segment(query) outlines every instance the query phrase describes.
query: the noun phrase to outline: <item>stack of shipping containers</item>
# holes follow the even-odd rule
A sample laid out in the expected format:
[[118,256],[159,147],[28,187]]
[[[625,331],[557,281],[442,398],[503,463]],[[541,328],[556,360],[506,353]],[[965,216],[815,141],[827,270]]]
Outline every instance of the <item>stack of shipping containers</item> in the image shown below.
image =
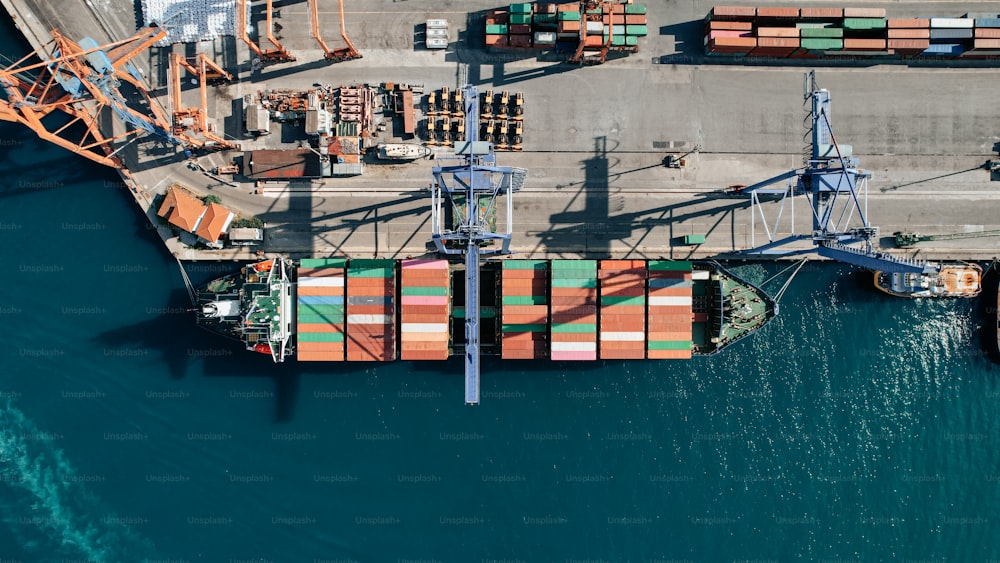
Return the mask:
[[548,262],[541,260],[520,260],[508,259],[503,262],[501,289],[502,320],[501,333],[501,358],[506,359],[541,359],[548,357],[548,342],[549,314],[547,293],[548,285]]
[[297,270],[297,342],[296,353],[298,361],[345,361],[345,273],[346,259],[302,259]]
[[692,357],[692,311],[692,268],[690,262],[680,261],[648,261],[648,300],[647,359],[688,359]]
[[551,359],[556,360],[597,360],[597,264],[595,260],[551,260]]
[[400,333],[400,359],[405,360],[446,360],[449,355],[450,285],[450,274],[449,263],[445,260],[410,260],[402,260],[400,311],[401,316]]
[[350,260],[347,270],[347,332],[347,361],[391,361],[395,359],[395,260]]
[[574,53],[579,44],[582,26],[589,20],[591,26],[587,27],[587,48],[600,49],[607,41],[610,33],[612,50],[637,51],[639,37],[647,36],[646,5],[616,3],[610,4],[609,11],[603,13],[601,8],[585,10],[586,4],[582,2],[524,2],[511,4],[505,9],[490,10],[486,14],[485,43],[487,47],[521,49],[554,49]]
[[645,261],[637,260],[602,260],[600,264],[600,358],[605,359],[644,359],[646,355],[646,344],[645,329],[646,308],[645,303],[647,270]]
[[704,41],[707,55],[788,57],[809,58],[844,56],[871,58],[890,57],[987,58],[1000,56],[1000,20],[994,12],[978,18],[971,14],[958,18],[905,18],[887,19],[885,8],[802,8],[714,6],[706,17]]

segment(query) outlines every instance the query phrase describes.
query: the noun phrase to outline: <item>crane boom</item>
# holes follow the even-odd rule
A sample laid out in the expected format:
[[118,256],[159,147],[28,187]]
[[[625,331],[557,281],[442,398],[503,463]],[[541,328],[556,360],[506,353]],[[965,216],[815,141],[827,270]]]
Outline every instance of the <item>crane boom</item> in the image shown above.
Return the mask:
[[943,240],[952,240],[1000,236],[1000,230],[985,231],[926,235],[913,232],[894,232],[896,246],[902,248],[912,246],[918,243]]

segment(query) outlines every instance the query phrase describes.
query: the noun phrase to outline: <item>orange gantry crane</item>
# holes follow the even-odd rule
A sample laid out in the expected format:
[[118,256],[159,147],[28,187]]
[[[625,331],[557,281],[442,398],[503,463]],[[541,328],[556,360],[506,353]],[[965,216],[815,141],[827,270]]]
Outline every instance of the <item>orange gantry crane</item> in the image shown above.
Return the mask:
[[318,0],[308,0],[308,7],[312,37],[318,42],[324,52],[324,58],[330,60],[338,62],[343,61],[362,58],[362,56],[351,41],[346,32],[343,0],[339,0],[339,11],[341,35],[346,47],[331,50],[321,36],[319,27]]
[[282,46],[273,33],[273,0],[267,0],[265,17],[267,29],[266,36],[268,41],[273,45],[274,49],[266,50],[257,45],[249,36],[247,32],[248,23],[247,18],[247,8],[251,0],[236,0],[236,20],[237,32],[239,36],[262,62],[287,62],[296,61],[294,57]]
[[[231,80],[233,76],[213,62],[203,53],[197,54],[195,66],[181,56],[171,52],[169,71],[171,80],[172,134],[184,140],[190,146],[219,150],[235,148],[233,144],[216,134],[208,124],[207,103],[207,80],[214,78]],[[184,107],[181,98],[181,71],[183,67],[199,78],[200,107],[195,108]],[[196,134],[191,136],[187,131],[192,131]]]
[[[157,135],[174,144],[179,143],[169,132],[169,121],[149,94],[141,74],[130,62],[138,55],[167,35],[160,27],[151,26],[140,29],[131,38],[101,46],[88,37],[76,43],[53,29],[51,42],[37,52],[32,53],[0,71],[0,83],[6,96],[0,100],[0,120],[24,124],[41,138],[100,164],[123,169],[122,161],[116,156],[115,142],[148,134]],[[139,95],[139,101],[130,103],[119,90],[122,80],[133,86]],[[101,131],[100,123],[109,114],[116,118],[110,131]]]
[[[602,0],[588,0],[585,5],[585,19],[581,22],[580,39],[576,52],[568,62],[586,64],[601,64],[605,62],[612,42],[612,35],[614,27],[610,20],[613,2]],[[585,56],[585,49],[596,47],[595,45],[588,45],[586,25],[588,21],[601,21],[609,31],[607,35],[599,45],[599,50],[596,55]],[[601,9],[599,14],[586,14],[587,11]]]

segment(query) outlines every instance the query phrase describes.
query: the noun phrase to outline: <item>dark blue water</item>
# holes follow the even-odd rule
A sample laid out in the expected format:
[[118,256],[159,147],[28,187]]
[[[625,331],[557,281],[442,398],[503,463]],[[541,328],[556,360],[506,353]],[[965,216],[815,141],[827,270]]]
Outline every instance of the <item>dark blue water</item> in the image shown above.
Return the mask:
[[[765,330],[716,357],[683,362],[485,363],[482,406],[463,406],[461,363],[396,363],[384,366],[278,365],[194,328],[177,268],[114,174],[45,144],[17,126],[0,125],[0,261],[6,282],[0,301],[0,478],[0,560],[367,561],[533,561],[928,560],[979,561],[1000,558],[1000,379],[985,350],[994,337],[989,296],[975,300],[905,301],[874,293],[867,275],[836,265],[806,265],[782,300],[781,316]],[[778,269],[777,265],[736,265],[737,272],[758,283]],[[193,265],[189,271],[197,283],[231,271],[224,265]],[[0,48],[23,49],[6,30]]]

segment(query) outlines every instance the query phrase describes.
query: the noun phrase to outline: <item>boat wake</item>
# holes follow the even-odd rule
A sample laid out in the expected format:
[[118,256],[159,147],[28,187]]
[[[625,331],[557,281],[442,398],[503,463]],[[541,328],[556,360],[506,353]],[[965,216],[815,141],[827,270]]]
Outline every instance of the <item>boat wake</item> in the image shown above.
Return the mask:
[[53,445],[54,436],[42,431],[23,412],[9,404],[0,407],[0,485],[4,493],[0,497],[0,509],[3,521],[28,555],[36,556],[41,560],[61,558],[82,558],[89,561],[113,561],[140,560],[154,549],[149,542],[140,538],[105,506],[87,487],[84,478],[78,476],[61,449]]

